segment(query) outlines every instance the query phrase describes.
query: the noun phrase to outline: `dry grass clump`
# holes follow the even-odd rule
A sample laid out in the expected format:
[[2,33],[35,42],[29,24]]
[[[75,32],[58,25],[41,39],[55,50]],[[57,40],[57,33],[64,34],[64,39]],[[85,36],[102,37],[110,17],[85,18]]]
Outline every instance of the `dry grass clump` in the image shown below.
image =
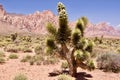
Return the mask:
[[21,60],[21,62],[27,62],[33,57],[31,55],[28,55],[24,56]]
[[74,80],[76,79],[70,76],[71,75],[62,74],[60,75],[59,75],[57,80]]
[[5,63],[5,59],[2,57],[0,57],[0,64],[1,64]]
[[9,59],[17,59],[18,57],[18,55],[17,54],[13,54],[13,53],[9,55]]
[[28,80],[27,76],[26,76],[23,74],[18,74],[12,79],[15,80]]

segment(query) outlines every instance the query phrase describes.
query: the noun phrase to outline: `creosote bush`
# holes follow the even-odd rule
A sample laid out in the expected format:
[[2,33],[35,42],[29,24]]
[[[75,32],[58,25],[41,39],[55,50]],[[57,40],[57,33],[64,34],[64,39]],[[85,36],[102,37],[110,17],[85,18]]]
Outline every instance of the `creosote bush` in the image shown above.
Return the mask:
[[51,54],[52,55],[56,53],[58,56],[58,54],[63,58],[61,59],[65,59],[68,63],[69,67],[69,72],[71,76],[75,76],[77,71],[77,67],[81,67],[81,68],[90,70],[90,71],[94,69],[95,69],[95,67],[93,61],[91,59],[91,55],[94,44],[95,43],[91,40],[86,39],[84,36],[84,31],[87,25],[88,21],[87,17],[82,17],[77,20],[75,28],[72,31],[69,27],[68,22],[68,17],[65,6],[60,2],[59,1],[57,9],[58,11],[59,23],[59,27],[57,28],[56,29],[54,25],[51,24],[53,23],[48,23],[47,27],[46,25],[47,30],[49,33],[49,34],[46,40],[46,52]]
[[97,64],[98,68],[104,70],[105,71],[109,71],[116,72],[114,73],[120,72],[120,54],[112,53],[106,53],[104,54],[100,54],[102,55],[98,56],[97,60]]

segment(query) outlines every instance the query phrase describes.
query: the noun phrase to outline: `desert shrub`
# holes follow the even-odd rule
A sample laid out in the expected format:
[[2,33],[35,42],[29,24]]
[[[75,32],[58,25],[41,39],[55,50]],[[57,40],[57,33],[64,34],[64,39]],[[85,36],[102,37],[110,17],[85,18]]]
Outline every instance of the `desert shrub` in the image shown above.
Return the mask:
[[66,69],[69,67],[68,62],[64,61],[66,62],[62,62],[61,68]]
[[12,39],[8,38],[4,41],[9,42],[11,42],[11,40]]
[[13,53],[9,55],[9,58],[12,59],[17,59],[18,57],[18,55],[17,54],[13,54]]
[[110,53],[106,53],[104,54],[100,54],[102,55],[98,56],[97,60],[97,64],[98,68],[103,70],[106,71],[119,72],[120,72],[120,61],[119,63],[120,59],[120,54]]
[[0,64],[5,63],[5,59],[2,57],[0,57]]
[[118,52],[120,55],[120,48],[117,48],[116,52],[117,50],[117,54]]
[[34,65],[35,61],[34,57],[33,59],[32,57],[29,61],[30,65]]
[[0,51],[0,57],[5,57],[5,53],[2,51]]
[[26,76],[23,74],[19,74],[15,76],[13,80],[28,80],[27,76]]
[[42,47],[40,46],[36,46],[35,48],[35,52],[38,56],[38,54],[42,54],[43,50],[42,52]]
[[28,42],[32,42],[31,36],[26,36],[26,41]]
[[54,64],[60,61],[56,58],[54,57],[47,57],[46,60],[44,60],[43,64],[45,65]]
[[34,55],[36,56],[32,56],[29,61],[30,65],[33,65],[35,62],[38,66],[39,65],[44,61],[44,59],[42,55]]
[[43,63],[44,59],[42,55],[35,55],[34,58],[37,65],[41,65]]
[[23,48],[23,52],[26,52],[24,53],[28,52],[32,52],[32,49],[25,47]]
[[28,62],[32,57],[33,56],[27,55],[21,59],[21,62]]
[[103,49],[108,49],[108,46],[103,44],[101,44],[97,46],[100,48]]
[[0,42],[0,47],[4,47],[5,46],[9,44],[7,43],[9,42],[4,41]]
[[44,61],[44,59],[42,55],[36,55],[32,57],[36,60],[34,61],[38,61],[41,60],[39,61]]
[[65,74],[60,74],[62,75],[59,75],[57,80],[74,80],[76,79],[70,76]]
[[10,52],[16,53],[20,50],[19,49],[17,46],[13,45],[9,45],[3,49],[8,52]]

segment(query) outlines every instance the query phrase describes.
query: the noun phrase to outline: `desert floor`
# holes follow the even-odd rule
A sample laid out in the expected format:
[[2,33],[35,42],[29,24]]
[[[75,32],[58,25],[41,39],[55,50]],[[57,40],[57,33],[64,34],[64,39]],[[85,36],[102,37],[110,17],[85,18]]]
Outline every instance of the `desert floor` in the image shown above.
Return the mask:
[[[49,72],[50,73],[56,70],[61,70],[60,65],[61,65],[60,61],[58,64],[52,65],[31,65],[27,62],[23,63],[24,62],[20,62],[21,58],[26,55],[28,54],[32,55],[35,53],[15,53],[20,57],[17,59],[10,59],[3,64],[0,64],[0,80],[13,80],[13,79],[15,76],[16,75],[20,73],[25,74],[28,78],[28,80],[57,80],[57,77],[59,76],[49,76]],[[86,70],[78,69],[78,72],[76,80],[120,80],[120,73],[102,72],[104,71],[102,71],[97,69],[91,72],[90,72]],[[6,53],[6,58],[9,54],[11,53]]]

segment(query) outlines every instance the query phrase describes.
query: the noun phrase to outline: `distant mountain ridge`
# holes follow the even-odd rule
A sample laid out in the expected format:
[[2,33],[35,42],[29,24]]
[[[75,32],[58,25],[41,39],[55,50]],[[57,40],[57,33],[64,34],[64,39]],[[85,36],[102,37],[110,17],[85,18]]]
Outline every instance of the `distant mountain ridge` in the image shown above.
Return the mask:
[[[19,14],[11,13],[7,13],[4,9],[2,5],[0,5],[0,29],[1,27],[0,32],[0,34],[7,34],[15,32],[20,33],[35,34],[46,34],[47,32],[45,27],[48,22],[54,23],[53,24],[57,27],[58,27],[58,16],[54,15],[50,10],[46,10],[42,12],[36,11],[35,13],[27,15]],[[85,31],[85,35],[89,37],[102,36],[102,35],[108,37],[120,37],[120,31],[111,26],[105,22],[102,22],[97,24],[93,24],[90,22],[89,22]],[[76,22],[69,22],[69,26],[72,28],[75,27]]]

